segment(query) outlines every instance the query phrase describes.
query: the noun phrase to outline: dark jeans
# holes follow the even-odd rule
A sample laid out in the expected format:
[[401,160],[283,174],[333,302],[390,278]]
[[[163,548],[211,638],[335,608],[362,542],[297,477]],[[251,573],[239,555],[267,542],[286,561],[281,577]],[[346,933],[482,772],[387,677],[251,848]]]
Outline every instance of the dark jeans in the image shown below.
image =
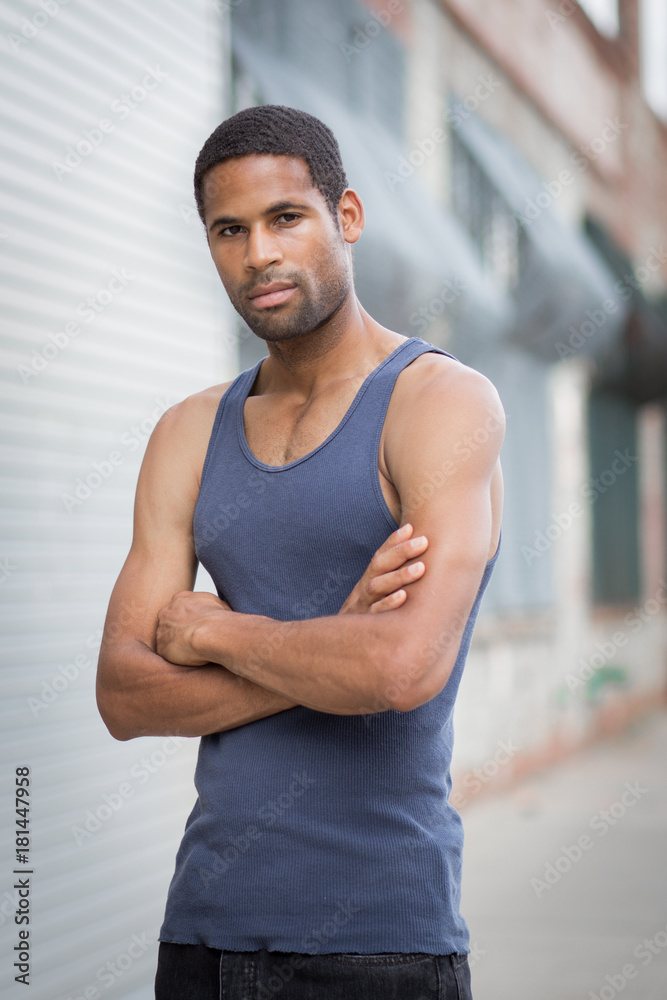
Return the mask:
[[223,951],[202,945],[189,945],[160,942],[155,987],[155,1000],[306,1000],[472,1000],[468,959],[466,954],[433,955],[423,953],[333,954],[313,955],[262,950],[249,952]]

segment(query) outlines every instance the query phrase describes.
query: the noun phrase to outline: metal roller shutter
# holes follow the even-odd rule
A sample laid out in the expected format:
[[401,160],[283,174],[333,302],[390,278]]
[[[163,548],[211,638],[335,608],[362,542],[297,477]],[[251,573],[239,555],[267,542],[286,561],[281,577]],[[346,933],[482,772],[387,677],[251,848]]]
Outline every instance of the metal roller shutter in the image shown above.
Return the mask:
[[[154,422],[170,403],[237,372],[231,310],[213,266],[191,192],[194,159],[205,138],[226,113],[227,35],[225,7],[198,0],[176,3],[42,0],[38,3],[0,2],[2,100],[0,106],[2,198],[0,241],[3,274],[1,435],[3,540],[0,549],[0,595],[4,619],[3,698],[3,884],[0,902],[4,996],[23,996],[9,957],[19,942],[13,869],[30,871],[31,1000],[152,998],[156,941],[178,841],[194,797],[192,774],[198,740],[141,739],[119,744],[110,737],[97,712],[93,688],[97,650],[109,593],[130,546],[133,496],[140,460]],[[30,767],[30,864],[16,861],[14,795],[15,768]]]

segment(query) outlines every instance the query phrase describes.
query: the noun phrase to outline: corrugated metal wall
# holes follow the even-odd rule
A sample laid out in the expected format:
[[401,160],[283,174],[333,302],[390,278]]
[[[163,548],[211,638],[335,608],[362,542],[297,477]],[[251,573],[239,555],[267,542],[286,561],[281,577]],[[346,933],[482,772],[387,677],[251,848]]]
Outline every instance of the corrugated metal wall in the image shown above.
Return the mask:
[[[3,495],[0,589],[4,621],[3,700],[3,859],[0,910],[3,996],[25,996],[9,957],[18,939],[13,868],[30,870],[31,1000],[101,997],[146,1000],[152,996],[157,937],[177,845],[194,796],[192,774],[197,741],[148,739],[119,743],[111,738],[98,714],[93,691],[97,650],[109,593],[130,545],[133,496],[140,460],[154,422],[168,405],[199,389],[236,374],[230,307],[211,261],[192,195],[191,179],[197,150],[226,112],[226,4],[81,0],[0,3],[2,102],[0,112],[2,203],[0,230],[3,286],[1,435]],[[30,767],[30,863],[16,863],[13,782],[18,766]]]

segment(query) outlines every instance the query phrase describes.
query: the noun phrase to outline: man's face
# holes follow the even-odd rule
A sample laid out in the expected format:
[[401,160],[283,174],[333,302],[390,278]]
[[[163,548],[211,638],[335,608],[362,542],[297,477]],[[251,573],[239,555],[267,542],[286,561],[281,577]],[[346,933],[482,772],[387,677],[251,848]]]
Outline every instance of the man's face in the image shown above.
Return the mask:
[[281,155],[251,155],[228,160],[210,169],[205,176],[202,188],[207,236],[213,261],[233,306],[256,335],[266,341],[281,341],[309,333],[327,321],[339,308],[352,287],[352,268],[344,237],[330,213],[323,195],[313,184],[305,160]]

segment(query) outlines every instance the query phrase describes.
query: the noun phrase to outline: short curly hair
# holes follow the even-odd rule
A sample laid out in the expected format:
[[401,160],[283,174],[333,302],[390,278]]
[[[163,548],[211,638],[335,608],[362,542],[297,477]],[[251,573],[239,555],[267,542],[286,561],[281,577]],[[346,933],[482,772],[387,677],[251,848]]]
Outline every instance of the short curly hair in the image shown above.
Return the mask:
[[342,194],[348,184],[338,143],[331,129],[317,118],[301,110],[281,105],[259,105],[242,110],[221,123],[207,139],[197,157],[194,173],[194,189],[196,205],[200,218],[204,222],[203,192],[205,175],[211,168],[228,159],[251,155],[282,155],[301,158],[306,161],[314,186],[321,192],[334,219],[338,223],[337,208]]

